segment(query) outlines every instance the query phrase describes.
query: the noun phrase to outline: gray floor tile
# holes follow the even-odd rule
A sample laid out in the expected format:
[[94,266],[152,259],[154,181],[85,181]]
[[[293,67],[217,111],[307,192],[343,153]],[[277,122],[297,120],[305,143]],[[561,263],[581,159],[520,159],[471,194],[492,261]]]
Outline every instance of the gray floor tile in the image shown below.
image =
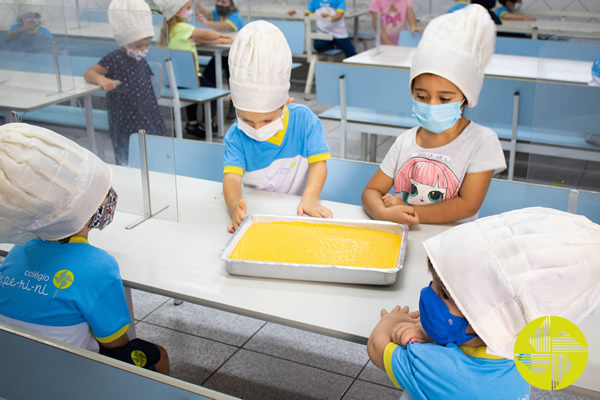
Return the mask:
[[221,391],[250,400],[267,400],[340,399],[352,382],[352,378],[340,375],[273,357],[241,349],[230,359],[212,376],[205,382],[204,386],[213,389]]
[[398,400],[402,394],[402,390],[379,385],[372,383],[359,380],[356,380],[343,397],[342,400],[363,400],[367,399],[388,400]]
[[238,348],[220,343],[204,339],[156,326],[142,322],[137,325],[137,337],[160,345],[166,349],[169,355],[171,375],[175,378],[200,385],[216,370],[230,358]]
[[381,370],[374,365],[370,360],[367,365],[360,374],[358,378],[362,380],[393,388],[395,387],[387,375],[385,371]]
[[143,319],[156,309],[171,299],[171,298],[163,296],[150,293],[138,290],[131,289],[134,312],[134,318],[139,321]]
[[172,302],[167,302],[145,319],[145,321],[164,327],[232,345],[241,346],[266,322],[186,302],[178,306],[174,306]]
[[266,354],[345,375],[356,377],[360,372],[368,360],[366,346],[324,336],[272,323],[268,323],[242,347]]
[[585,398],[567,393],[560,391],[548,391],[542,390],[532,386],[530,390],[530,399],[533,400],[584,400]]

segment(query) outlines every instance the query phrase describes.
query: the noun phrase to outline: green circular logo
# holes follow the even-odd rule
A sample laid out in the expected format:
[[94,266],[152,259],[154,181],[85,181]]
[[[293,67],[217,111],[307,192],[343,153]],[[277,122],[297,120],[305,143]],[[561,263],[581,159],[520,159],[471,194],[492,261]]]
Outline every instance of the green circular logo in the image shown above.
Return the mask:
[[53,298],[55,297],[59,290],[67,288],[71,286],[74,280],[74,276],[72,272],[68,270],[64,269],[59,271],[54,275],[53,279],[53,283],[57,290],[54,295]]
[[144,367],[147,361],[147,357],[146,356],[142,351],[138,350],[134,350],[131,354],[131,357],[135,365],[139,367]]
[[525,326],[517,337],[514,348],[514,359],[518,370],[523,378],[532,385],[542,390],[558,390],[573,384],[582,374],[586,366],[588,358],[588,350],[587,343],[583,334],[577,326],[567,319],[555,316],[547,316],[536,319]]

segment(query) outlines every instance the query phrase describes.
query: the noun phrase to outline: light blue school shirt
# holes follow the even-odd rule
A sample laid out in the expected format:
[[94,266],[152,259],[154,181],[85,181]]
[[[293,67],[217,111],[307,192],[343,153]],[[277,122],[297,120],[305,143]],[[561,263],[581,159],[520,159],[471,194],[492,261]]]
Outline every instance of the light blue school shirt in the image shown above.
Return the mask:
[[466,1],[462,1],[455,4],[451,7],[448,9],[447,13],[452,13],[466,7],[466,6],[470,4]]
[[478,399],[487,400],[529,400],[529,385],[519,374],[514,361],[485,354],[486,346],[476,347],[458,346],[450,344],[444,346],[434,343],[408,343],[406,349],[391,342],[386,348],[384,354],[385,369],[394,384],[408,392],[414,400]]
[[234,32],[239,31],[244,25],[241,15],[237,10],[231,14],[226,18],[222,17],[218,14],[216,9],[212,9],[212,21],[219,22],[225,22],[232,26]]
[[510,11],[508,8],[504,7],[499,7],[496,11],[496,16],[497,14],[498,18],[502,19],[505,14],[510,13]]

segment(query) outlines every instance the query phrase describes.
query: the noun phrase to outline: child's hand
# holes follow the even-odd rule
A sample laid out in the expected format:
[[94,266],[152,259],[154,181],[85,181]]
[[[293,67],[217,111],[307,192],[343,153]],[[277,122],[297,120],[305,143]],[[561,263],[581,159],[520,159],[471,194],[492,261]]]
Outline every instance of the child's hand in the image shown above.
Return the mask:
[[108,92],[115,89],[116,87],[116,83],[111,79],[102,76],[98,79],[97,84],[106,92]]
[[294,10],[291,10],[287,11],[287,14],[290,16],[292,16],[296,14],[296,11]]
[[385,309],[381,309],[381,319],[385,318],[394,319],[397,325],[404,322],[415,324],[415,323],[419,322],[419,311],[410,312],[409,307],[407,306],[401,307],[398,305],[388,313]]
[[23,24],[22,26],[23,30],[33,32],[37,26],[36,25],[36,24],[29,20],[26,20]]
[[228,35],[221,35],[217,40],[218,43],[223,44],[229,44],[233,43],[234,39],[234,38]]
[[313,217],[322,218],[332,218],[333,214],[331,210],[325,207],[318,202],[318,200],[307,200],[303,198],[300,203],[297,210],[297,215],[301,216],[305,214]]
[[229,233],[234,233],[245,218],[246,216],[247,211],[247,207],[245,201],[246,200],[240,199],[239,205],[236,210],[232,215],[232,224],[227,227]]
[[417,213],[413,207],[405,205],[398,205],[383,209],[383,216],[381,220],[396,222],[396,223],[409,225],[416,225],[420,223],[419,218]]
[[416,26],[411,26],[410,29],[413,36],[418,32],[422,34],[424,32],[424,28],[423,28]]
[[395,325],[392,329],[390,333],[390,338],[393,342],[402,346],[406,347],[408,342],[415,343],[424,343],[431,342],[431,340],[422,327],[421,323],[406,322],[402,322]]
[[396,196],[389,193],[388,193],[383,196],[382,197],[381,199],[386,208],[392,207],[394,206],[407,205],[400,198]]
[[205,16],[203,15],[201,11],[197,11],[196,14],[197,21],[201,23],[201,24],[205,24],[205,23],[207,20]]
[[326,18],[330,17],[330,14],[326,12],[322,12],[321,15],[322,18]]

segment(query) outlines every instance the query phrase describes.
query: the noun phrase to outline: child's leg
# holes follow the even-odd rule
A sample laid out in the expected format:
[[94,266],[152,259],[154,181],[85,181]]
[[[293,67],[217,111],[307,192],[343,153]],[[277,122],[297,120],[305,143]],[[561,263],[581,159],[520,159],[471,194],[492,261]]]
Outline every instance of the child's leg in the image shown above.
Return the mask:
[[328,50],[330,50],[334,48],[334,43],[333,41],[321,40],[315,40],[314,43],[314,48],[316,52],[324,52]]
[[339,39],[335,38],[333,40],[336,45],[344,52],[346,58],[349,57],[356,55],[357,53],[353,44],[350,38],[343,38]]
[[115,162],[118,165],[128,165],[128,161],[129,135],[118,132],[111,131],[110,136],[114,152]]

